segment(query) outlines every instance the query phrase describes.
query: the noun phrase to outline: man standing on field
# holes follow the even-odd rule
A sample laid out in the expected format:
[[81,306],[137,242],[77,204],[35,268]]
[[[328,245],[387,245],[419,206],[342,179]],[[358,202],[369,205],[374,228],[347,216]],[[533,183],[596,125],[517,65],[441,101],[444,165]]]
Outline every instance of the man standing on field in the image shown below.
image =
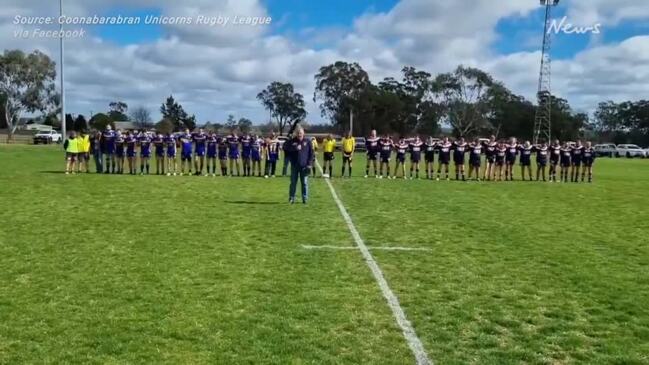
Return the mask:
[[300,127],[297,131],[297,136],[287,141],[284,145],[284,150],[290,161],[291,171],[289,193],[289,203],[293,204],[295,201],[295,197],[298,177],[300,179],[302,195],[302,200],[303,204],[307,204],[308,194],[308,176],[314,161],[314,155],[312,143],[304,137],[304,129]]

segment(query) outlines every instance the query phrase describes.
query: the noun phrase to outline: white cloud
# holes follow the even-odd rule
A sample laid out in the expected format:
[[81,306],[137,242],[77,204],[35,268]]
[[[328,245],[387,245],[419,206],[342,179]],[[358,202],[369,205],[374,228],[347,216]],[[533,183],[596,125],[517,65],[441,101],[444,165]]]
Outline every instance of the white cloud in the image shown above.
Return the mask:
[[[124,100],[132,106],[145,105],[155,114],[165,97],[172,93],[191,112],[197,114],[200,120],[222,120],[230,113],[260,121],[267,121],[267,115],[255,98],[257,93],[273,80],[290,81],[304,94],[311,120],[320,120],[318,107],[310,101],[313,91],[313,77],[319,67],[339,59],[359,62],[376,82],[387,76],[399,77],[400,69],[407,64],[435,73],[448,71],[460,64],[476,66],[487,70],[513,90],[534,100],[540,56],[539,52],[520,52],[508,55],[496,55],[490,46],[498,36],[494,28],[505,17],[526,16],[539,6],[535,1],[458,0],[454,1],[403,0],[388,12],[363,14],[356,19],[347,33],[340,28],[330,29],[321,35],[318,29],[304,30],[298,39],[270,34],[265,27],[239,27],[165,26],[166,37],[150,43],[122,46],[92,38],[70,40],[66,44],[66,86],[68,110],[79,113],[104,111],[111,100]],[[554,62],[553,90],[579,109],[591,110],[598,101],[609,99],[621,100],[649,94],[645,81],[649,75],[649,37],[634,37],[619,44],[607,45],[594,44],[571,59]],[[165,0],[96,1],[66,0],[66,13],[75,15],[98,14],[118,6],[160,8],[163,15],[176,16],[199,15],[245,15],[264,16],[268,13],[259,0],[214,1],[210,0],[177,1]],[[42,39],[15,39],[12,33],[16,27],[8,22],[13,13],[48,15],[59,14],[55,4],[34,0],[9,0],[16,2],[0,12],[0,40],[5,48],[41,49],[58,61],[58,41]],[[623,20],[649,17],[643,6],[645,0],[623,0],[613,9],[607,1],[573,0],[569,5],[568,14],[613,24]],[[316,49],[310,46],[309,40],[325,47]]]

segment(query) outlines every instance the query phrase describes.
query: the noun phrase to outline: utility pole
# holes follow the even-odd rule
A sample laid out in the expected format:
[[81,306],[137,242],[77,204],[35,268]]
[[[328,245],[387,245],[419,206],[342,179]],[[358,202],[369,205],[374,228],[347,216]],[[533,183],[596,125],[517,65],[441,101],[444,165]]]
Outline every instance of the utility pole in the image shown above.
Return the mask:
[[548,28],[550,28],[552,8],[558,5],[559,0],[540,0],[541,5],[545,6],[545,16],[541,62],[539,76],[537,96],[538,105],[536,112],[534,124],[533,139],[534,144],[538,144],[540,138],[544,138],[546,142],[550,143],[551,135],[551,65],[551,44],[552,38]]
[[[61,104],[61,114],[62,134],[64,140],[67,136],[66,124],[65,111],[65,101],[64,78],[64,37],[60,36],[60,74]],[[62,2],[64,0],[59,0],[60,10],[60,16],[63,17]],[[63,34],[63,25],[60,21],[60,33]]]

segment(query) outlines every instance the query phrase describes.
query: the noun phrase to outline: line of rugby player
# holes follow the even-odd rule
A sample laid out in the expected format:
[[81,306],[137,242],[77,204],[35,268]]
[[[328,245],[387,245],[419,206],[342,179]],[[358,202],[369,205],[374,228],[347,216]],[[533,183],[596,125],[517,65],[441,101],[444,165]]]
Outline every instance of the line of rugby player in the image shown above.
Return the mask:
[[[536,173],[535,177],[537,181],[557,181],[557,173],[560,173],[559,181],[568,182],[569,177],[571,182],[584,181],[587,175],[588,182],[592,182],[595,154],[590,141],[584,145],[578,140],[573,146],[565,142],[561,144],[558,139],[549,145],[545,142],[533,146],[528,140],[520,145],[514,137],[506,141],[497,141],[493,135],[489,141],[482,142],[478,139],[468,144],[463,137],[451,142],[447,136],[440,141],[434,141],[431,136],[424,142],[418,137],[408,143],[404,138],[395,143],[388,134],[378,138],[374,129],[366,141],[367,161],[365,178],[370,174],[370,167],[373,167],[373,174],[379,178],[390,178],[390,161],[392,152],[397,152],[392,178],[402,177],[406,179],[406,155],[410,154],[410,178],[419,178],[420,164],[423,155],[424,170],[428,179],[434,179],[435,154],[438,162],[436,180],[440,180],[443,172],[445,180],[449,180],[449,166],[452,161],[455,166],[455,179],[466,181],[465,172],[466,155],[468,154],[468,179],[502,181],[504,176],[504,180],[514,181],[513,171],[517,158],[521,166],[521,180],[532,179],[532,154],[536,156]],[[485,159],[485,166],[482,172],[480,171],[483,155]],[[549,180],[546,180],[546,170],[549,165]],[[377,160],[379,165],[377,170]]]
[[[254,176],[262,176],[261,161],[266,161],[263,172],[266,177],[275,175],[276,167],[280,151],[280,143],[274,133],[264,141],[257,136],[245,135],[238,137],[236,133],[225,136],[218,136],[214,133],[205,133],[201,128],[195,134],[187,130],[180,134],[155,134],[114,131],[108,126],[104,132],[97,132],[91,140],[93,154],[101,153],[105,159],[105,174],[123,174],[126,160],[129,174],[137,174],[137,162],[139,154],[140,174],[150,174],[150,158],[155,157],[156,175],[209,175],[216,176],[217,160],[222,176],[233,175]],[[178,163],[178,154],[180,158],[180,167]]]

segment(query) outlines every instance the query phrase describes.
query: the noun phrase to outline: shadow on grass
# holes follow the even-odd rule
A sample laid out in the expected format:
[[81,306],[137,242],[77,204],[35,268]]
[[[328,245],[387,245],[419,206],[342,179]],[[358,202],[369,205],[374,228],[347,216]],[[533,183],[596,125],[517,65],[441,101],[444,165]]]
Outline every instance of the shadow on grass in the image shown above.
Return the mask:
[[280,202],[258,201],[250,201],[236,200],[238,201],[231,200],[227,200],[223,202],[229,204],[251,205],[275,205],[280,204]]

